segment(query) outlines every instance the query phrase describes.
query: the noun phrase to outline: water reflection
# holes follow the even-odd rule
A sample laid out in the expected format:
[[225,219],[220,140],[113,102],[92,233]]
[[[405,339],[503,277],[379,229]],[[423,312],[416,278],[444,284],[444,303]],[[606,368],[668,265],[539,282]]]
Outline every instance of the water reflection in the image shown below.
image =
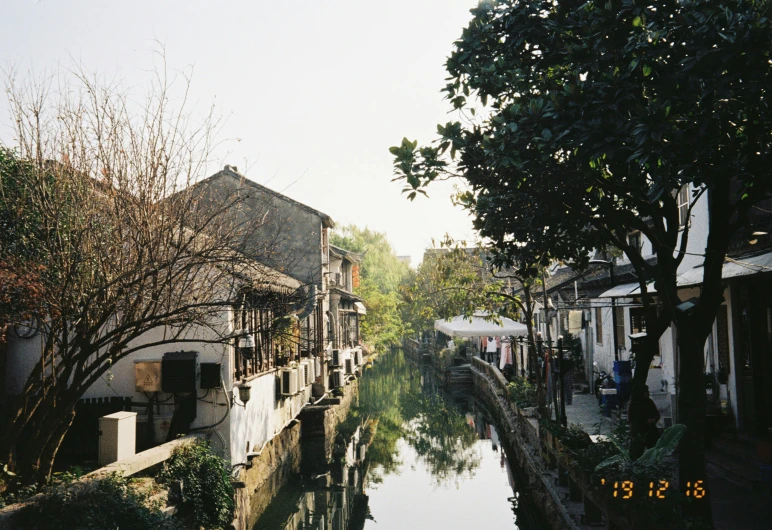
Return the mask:
[[467,395],[449,396],[439,391],[437,380],[429,372],[429,367],[417,365],[405,358],[401,351],[381,356],[361,381],[359,402],[340,429],[332,463],[322,463],[323,473],[317,465],[314,474],[283,490],[254,528],[341,530],[345,529],[464,528],[505,528],[530,527],[523,523],[523,510],[517,506],[516,481],[494,426],[490,424],[482,407]]
[[438,392],[437,380],[429,374],[427,366],[418,366],[406,360],[400,351],[381,357],[371,372],[362,381],[358,413],[378,418],[378,430],[370,450],[371,469],[369,479],[374,483],[382,482],[384,476],[396,472],[401,461],[397,444],[401,439],[414,451],[425,466],[437,485],[465,474],[470,475],[480,464],[480,452],[474,445],[478,438],[455,403]]

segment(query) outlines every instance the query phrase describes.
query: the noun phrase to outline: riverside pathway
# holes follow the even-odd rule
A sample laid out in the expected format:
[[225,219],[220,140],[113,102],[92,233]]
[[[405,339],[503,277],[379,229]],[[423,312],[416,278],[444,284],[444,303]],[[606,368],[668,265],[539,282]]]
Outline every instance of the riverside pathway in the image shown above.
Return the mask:
[[[739,528],[746,530],[759,530],[772,528],[772,491],[762,488],[751,488],[748,483],[741,484],[708,467],[708,482],[712,492],[710,496],[715,530],[731,530]],[[572,405],[566,405],[566,413],[569,426],[573,424],[578,425],[590,435],[602,434],[608,436],[613,430],[616,424],[616,412],[609,418],[602,416],[595,395],[574,393]]]
[[590,394],[575,393],[573,396],[573,403],[570,405],[566,405],[566,413],[567,421],[569,426],[573,424],[580,426],[583,430],[591,435],[610,435],[616,425],[616,411],[612,412],[612,417],[606,417],[602,415],[596,397]]

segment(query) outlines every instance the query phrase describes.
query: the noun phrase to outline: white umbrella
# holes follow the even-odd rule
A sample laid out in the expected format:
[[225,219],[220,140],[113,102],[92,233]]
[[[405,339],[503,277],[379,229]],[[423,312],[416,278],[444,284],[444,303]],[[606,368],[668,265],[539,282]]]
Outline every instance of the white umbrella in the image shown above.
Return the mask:
[[476,312],[470,319],[461,315],[455,317],[449,321],[441,319],[435,321],[434,328],[451,337],[472,337],[495,336],[527,336],[527,326],[505,317],[498,317],[499,323],[493,320],[489,321],[484,319],[488,314],[484,312]]

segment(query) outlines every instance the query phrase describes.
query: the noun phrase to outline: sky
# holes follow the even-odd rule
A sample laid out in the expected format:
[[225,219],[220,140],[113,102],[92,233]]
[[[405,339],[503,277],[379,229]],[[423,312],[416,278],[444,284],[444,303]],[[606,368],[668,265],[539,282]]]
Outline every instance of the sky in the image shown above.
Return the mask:
[[[405,200],[400,182],[392,182],[392,158],[387,149],[406,137],[424,144],[436,139],[436,125],[456,118],[440,91],[445,83],[444,63],[478,0],[399,0],[167,1],[19,0],[6,3],[0,27],[0,63],[3,69],[36,76],[68,68],[76,61],[92,72],[119,79],[126,88],[145,91],[153,69],[160,67],[157,52],[162,44],[169,72],[192,68],[192,101],[203,110],[213,104],[224,121],[213,158],[215,165],[233,164],[251,179],[330,215],[338,225],[353,224],[385,232],[399,255],[410,255],[415,266],[427,247],[447,233],[458,239],[474,239],[470,217],[450,202],[453,182],[436,183],[429,188],[430,199]],[[14,138],[6,115],[7,101],[0,99],[0,141],[8,144]]]

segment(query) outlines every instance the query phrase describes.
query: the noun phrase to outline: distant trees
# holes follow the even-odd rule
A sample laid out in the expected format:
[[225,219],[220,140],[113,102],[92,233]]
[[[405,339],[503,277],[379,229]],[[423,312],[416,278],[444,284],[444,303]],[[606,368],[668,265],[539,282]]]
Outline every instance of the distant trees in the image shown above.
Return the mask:
[[44,481],[50,474],[56,453],[74,417],[76,402],[95,381],[108,375],[112,365],[129,354],[153,346],[194,340],[193,329],[209,328],[212,341],[230,340],[222,327],[222,311],[230,306],[235,288],[265,277],[239,250],[245,233],[257,227],[251,219],[235,225],[218,213],[241,206],[238,195],[227,196],[206,214],[197,210],[197,193],[173,194],[205,173],[215,120],[205,115],[197,126],[184,104],[187,82],[182,87],[181,108],[171,108],[172,84],[159,72],[145,98],[123,92],[119,85],[103,83],[85,72],[39,82],[6,79],[16,143],[0,150],[0,273],[4,281],[0,294],[0,326],[8,325],[12,334],[37,337],[42,350],[29,374],[9,365],[11,376],[26,377],[20,394],[7,401],[0,431],[0,461],[11,463],[23,478]]
[[333,233],[331,240],[332,244],[362,255],[359,286],[354,289],[355,293],[363,298],[368,313],[361,323],[363,340],[372,346],[381,347],[399,343],[405,331],[405,325],[401,317],[400,300],[398,289],[400,285],[409,274],[410,270],[409,266],[398,259],[385,234],[353,225],[341,227],[339,233]]
[[[611,245],[625,252],[645,286],[645,279],[653,277],[661,310],[649,310],[649,346],[672,322],[677,329],[680,362],[679,411],[689,429],[682,443],[680,470],[682,483],[704,478],[703,442],[705,414],[704,387],[702,381],[702,350],[722,298],[721,270],[731,235],[744,225],[752,204],[769,196],[772,119],[768,101],[772,72],[768,64],[772,46],[772,29],[767,2],[749,0],[641,3],[630,0],[575,2],[500,0],[480,3],[446,63],[450,78],[444,92],[453,107],[462,113],[463,120],[438,126],[438,145],[420,148],[408,139],[392,149],[396,176],[405,180],[411,199],[430,181],[450,175],[464,176],[473,190],[460,198],[475,215],[475,227],[508,259],[550,248],[550,256],[582,266],[593,248]],[[676,276],[686,251],[692,206],[702,195],[707,202],[709,227],[702,290],[694,311],[679,312]],[[650,239],[659,260],[655,267],[647,263],[626,237],[634,229]]]

